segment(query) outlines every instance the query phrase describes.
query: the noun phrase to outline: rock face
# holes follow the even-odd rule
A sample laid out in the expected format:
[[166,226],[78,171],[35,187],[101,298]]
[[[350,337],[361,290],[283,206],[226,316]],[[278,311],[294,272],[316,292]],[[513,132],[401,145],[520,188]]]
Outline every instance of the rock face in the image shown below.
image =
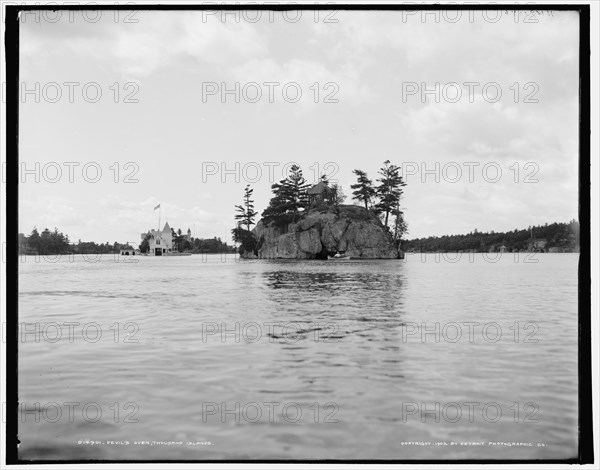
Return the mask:
[[292,259],[304,259],[325,258],[339,252],[354,258],[374,259],[399,257],[399,253],[389,233],[378,218],[360,206],[342,205],[336,210],[323,211],[311,210],[302,213],[299,220],[284,227],[277,227],[274,223],[266,224],[261,220],[253,230],[257,243],[258,258],[269,259],[277,258]]

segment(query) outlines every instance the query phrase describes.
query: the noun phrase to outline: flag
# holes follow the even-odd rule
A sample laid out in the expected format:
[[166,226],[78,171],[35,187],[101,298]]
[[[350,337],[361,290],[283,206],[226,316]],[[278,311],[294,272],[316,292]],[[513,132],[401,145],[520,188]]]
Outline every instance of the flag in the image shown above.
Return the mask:
[[154,207],[154,211],[155,210],[160,208],[160,204],[158,204],[158,205]]

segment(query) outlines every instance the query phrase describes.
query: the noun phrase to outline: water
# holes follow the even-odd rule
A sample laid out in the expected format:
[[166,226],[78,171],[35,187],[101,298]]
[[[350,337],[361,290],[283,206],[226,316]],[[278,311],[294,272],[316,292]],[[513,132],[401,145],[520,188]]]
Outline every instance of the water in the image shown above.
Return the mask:
[[[108,256],[93,264],[78,256],[51,262],[28,257],[19,265],[19,322],[28,332],[19,345],[20,459],[303,459],[556,459],[577,456],[577,254],[504,255],[495,264],[478,256],[452,261],[410,254],[406,261],[241,261],[216,255],[169,258],[140,257],[134,263]],[[506,447],[506,442],[521,442],[528,446]]]

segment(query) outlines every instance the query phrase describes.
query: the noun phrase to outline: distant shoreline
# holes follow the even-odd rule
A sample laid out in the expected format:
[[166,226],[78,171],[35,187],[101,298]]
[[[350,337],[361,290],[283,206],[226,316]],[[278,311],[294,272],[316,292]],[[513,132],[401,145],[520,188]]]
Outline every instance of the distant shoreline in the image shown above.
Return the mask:
[[526,229],[517,229],[507,232],[480,232],[476,229],[471,233],[463,235],[447,235],[436,237],[435,236],[401,241],[401,248],[405,253],[414,252],[425,252],[434,253],[439,252],[466,253],[470,252],[493,253],[520,253],[547,252],[551,253],[580,252],[580,225],[576,220],[572,220],[568,223],[555,223],[536,226],[531,226]]
[[[136,257],[147,257],[145,256],[155,257],[150,255],[145,254],[127,255],[122,255],[118,252],[110,251],[112,252],[87,252],[83,253],[67,252],[41,253],[29,250],[25,251],[19,251],[17,255],[22,256],[81,256],[104,255],[118,256],[129,257],[135,256]],[[216,255],[229,254],[237,254],[237,251],[223,251],[221,252],[212,251],[208,252],[190,252],[190,254],[195,255],[199,255],[212,254]]]

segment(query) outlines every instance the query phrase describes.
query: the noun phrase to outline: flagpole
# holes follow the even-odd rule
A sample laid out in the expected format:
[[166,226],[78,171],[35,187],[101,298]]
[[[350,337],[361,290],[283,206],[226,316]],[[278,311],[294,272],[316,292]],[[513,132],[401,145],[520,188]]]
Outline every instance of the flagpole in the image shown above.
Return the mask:
[[159,220],[158,231],[160,231],[161,217],[161,208],[159,203]]

